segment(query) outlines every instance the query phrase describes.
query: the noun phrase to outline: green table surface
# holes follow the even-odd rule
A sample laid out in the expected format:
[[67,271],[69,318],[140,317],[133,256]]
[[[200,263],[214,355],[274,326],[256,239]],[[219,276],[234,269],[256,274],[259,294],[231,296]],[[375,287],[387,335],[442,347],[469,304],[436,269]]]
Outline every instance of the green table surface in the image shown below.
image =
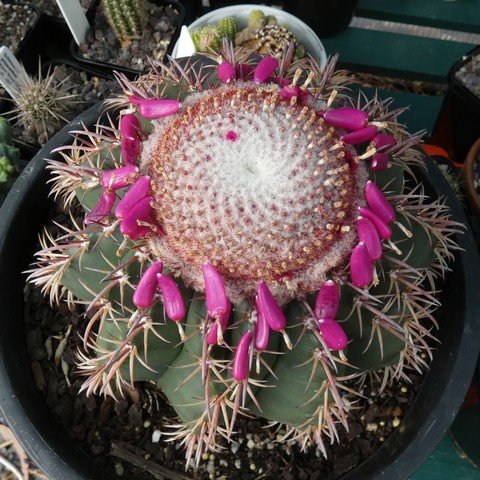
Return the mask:
[[433,453],[409,480],[480,480],[480,471],[468,461],[456,447],[451,437],[447,434],[442,440]]
[[[350,70],[371,73],[398,78],[405,78],[430,81],[441,83],[446,83],[448,73],[452,65],[475,46],[468,43],[455,42],[395,33],[350,27],[332,38],[321,39],[328,54],[333,54],[338,52],[341,65]],[[440,3],[445,0],[436,0]]]
[[460,0],[456,1],[436,0],[360,0],[358,6],[356,14],[360,16],[417,25],[421,25],[440,28],[456,30],[467,32],[480,33],[480,0]]

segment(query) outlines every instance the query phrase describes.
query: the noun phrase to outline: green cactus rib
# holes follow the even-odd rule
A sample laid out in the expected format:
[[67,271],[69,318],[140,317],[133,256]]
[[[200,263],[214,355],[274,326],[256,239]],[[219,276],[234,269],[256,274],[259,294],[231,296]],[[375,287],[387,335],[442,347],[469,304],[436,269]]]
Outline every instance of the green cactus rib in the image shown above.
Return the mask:
[[[303,326],[296,326],[287,330],[294,347],[291,351],[282,343],[280,347],[281,353],[271,367],[275,375],[270,374],[265,378],[267,385],[274,388],[262,388],[257,393],[257,399],[262,408],[260,412],[253,403],[249,405],[252,412],[262,417],[291,426],[298,427],[308,424],[311,420],[314,426],[317,421],[314,417],[319,405],[322,401],[312,401],[321,390],[327,380],[327,374],[321,364],[314,368],[316,350],[321,346],[318,340],[310,331],[304,331]],[[298,302],[292,302],[285,308],[287,317],[292,324],[298,324],[307,313],[306,309]],[[342,376],[344,368],[341,364],[337,366],[336,376]]]
[[102,0],[102,6],[111,27],[118,40],[123,43],[129,39],[140,38],[146,21],[145,9],[146,7],[144,0]]

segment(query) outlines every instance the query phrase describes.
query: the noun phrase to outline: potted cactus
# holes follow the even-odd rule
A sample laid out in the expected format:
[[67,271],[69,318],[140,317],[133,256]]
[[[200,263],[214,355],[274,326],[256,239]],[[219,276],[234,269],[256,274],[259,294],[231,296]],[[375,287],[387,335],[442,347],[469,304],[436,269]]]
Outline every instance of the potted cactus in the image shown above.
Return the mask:
[[13,184],[16,174],[16,170],[15,166],[20,162],[20,154],[18,149],[14,147],[12,142],[11,129],[8,120],[3,117],[0,117],[0,207]]
[[98,70],[111,74],[114,70],[123,72],[133,77],[150,67],[149,61],[160,61],[170,52],[177,37],[185,14],[183,5],[175,0],[155,0],[150,2],[146,0],[127,1],[123,0],[104,0],[95,3],[88,13],[92,26],[85,42],[78,46],[72,41],[71,46],[71,51],[74,57],[80,62]]
[[[429,374],[436,381],[450,369],[441,390],[455,377],[454,400],[447,419],[460,403],[467,375],[475,368],[462,355],[472,355],[475,343],[462,336],[462,322],[445,322],[434,313],[440,304],[437,293],[448,270],[463,276],[464,263],[452,264],[458,244],[464,248],[461,211],[438,198],[430,198],[417,175],[424,158],[415,147],[421,138],[409,135],[395,119],[399,113],[378,100],[353,105],[337,93],[345,77],[336,73],[334,60],[322,71],[312,59],[293,61],[293,47],[279,60],[269,56],[247,66],[237,59],[226,43],[220,63],[201,67],[194,57],[181,66],[174,62],[133,82],[120,75],[123,93],[110,101],[111,112],[100,121],[89,112],[71,144],[50,142],[65,161],[50,160],[54,195],[63,199],[74,220],[57,239],[46,230],[29,279],[55,301],[82,308],[85,314],[78,368],[84,378],[82,390],[90,395],[103,394],[118,398],[136,382],[152,381],[174,411],[157,427],[185,455],[187,471],[198,466],[205,454],[222,455],[222,445],[236,438],[238,426],[246,416],[282,425],[279,443],[295,444],[302,449],[317,448],[321,456],[345,430],[359,397],[357,386],[380,374],[383,387],[390,382],[407,381],[411,372],[425,370],[434,354],[432,345],[440,319],[442,332],[458,327],[450,339],[463,340],[461,352],[449,343],[442,352],[455,348],[454,360]],[[395,442],[418,443],[411,431],[428,429],[422,441],[446,427],[446,421],[432,429],[427,415],[438,412],[437,401],[424,400],[415,410],[425,418],[392,437],[390,457],[410,448],[395,446]],[[469,322],[475,305],[468,285],[455,296]],[[409,464],[394,462],[407,476],[420,462],[411,452]],[[58,463],[48,473],[51,479],[60,478]],[[374,464],[389,471],[377,454]],[[249,479],[260,475],[252,466]],[[471,266],[479,265],[474,255]]]

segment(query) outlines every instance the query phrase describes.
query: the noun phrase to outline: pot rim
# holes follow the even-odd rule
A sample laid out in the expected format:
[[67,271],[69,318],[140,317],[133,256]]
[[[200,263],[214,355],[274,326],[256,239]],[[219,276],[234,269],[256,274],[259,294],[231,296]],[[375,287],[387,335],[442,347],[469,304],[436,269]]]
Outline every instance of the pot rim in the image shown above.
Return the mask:
[[466,199],[478,218],[480,218],[480,196],[474,185],[475,174],[474,173],[474,165],[479,161],[478,157],[480,152],[480,137],[474,143],[469,150],[464,163],[461,169],[461,175],[466,191]]

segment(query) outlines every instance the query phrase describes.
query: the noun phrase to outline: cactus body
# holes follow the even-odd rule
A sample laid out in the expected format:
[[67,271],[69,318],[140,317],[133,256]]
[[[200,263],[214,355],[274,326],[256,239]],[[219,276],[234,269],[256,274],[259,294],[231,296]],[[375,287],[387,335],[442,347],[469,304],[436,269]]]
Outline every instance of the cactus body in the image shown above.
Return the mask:
[[19,161],[19,150],[13,146],[11,134],[11,128],[7,119],[3,117],[0,117],[0,183],[8,183],[12,178],[15,171],[14,165]]
[[249,14],[248,21],[248,28],[254,29],[257,30],[264,28],[266,24],[266,17],[263,11],[259,10],[254,10]]
[[118,40],[122,43],[128,42],[129,40],[141,38],[144,27],[147,21],[146,7],[147,5],[146,0],[102,0],[102,6],[111,28]]
[[235,36],[238,31],[238,26],[236,20],[232,17],[225,17],[227,18],[220,19],[217,23],[217,28],[219,33],[222,38],[225,37],[232,42],[235,38]]
[[[421,164],[421,157],[414,147],[421,139],[409,136],[396,121],[399,111],[389,112],[385,103],[375,100],[358,109],[344,107],[329,95],[339,89],[332,64],[322,71],[310,60],[301,62],[305,71],[296,70],[291,58],[263,60],[254,75],[258,82],[207,75],[190,67],[170,66],[169,77],[151,75],[140,78],[134,87],[139,96],[130,97],[129,89],[111,105],[137,109],[137,114],[151,92],[167,91],[182,102],[178,110],[161,119],[141,119],[141,131],[129,131],[128,139],[111,127],[81,134],[66,164],[52,162],[54,192],[71,202],[75,196],[86,212],[95,209],[122,168],[121,146],[127,141],[139,146],[138,171],[133,170],[132,186],[116,190],[115,204],[103,209],[95,223],[72,228],[70,236],[57,243],[46,235],[30,278],[56,301],[63,297],[88,304],[84,351],[80,353],[80,368],[86,376],[84,387],[89,393],[102,392],[113,394],[124,385],[137,380],[154,380],[178,415],[166,429],[186,446],[186,456],[199,460],[204,449],[215,450],[217,433],[230,438],[239,414],[256,415],[282,424],[306,445],[310,440],[324,452],[324,441],[337,437],[338,423],[347,426],[350,403],[345,400],[344,379],[382,373],[388,382],[407,378],[410,369],[421,370],[432,351],[424,339],[435,324],[435,280],[443,274],[455,243],[450,236],[459,229],[440,200],[430,200],[411,174],[411,166]],[[386,151],[390,168],[378,172],[369,168],[369,159],[377,152],[371,144],[349,145],[340,140],[358,122],[361,129],[371,122],[396,139]],[[151,278],[149,266],[161,261],[163,269],[155,295],[139,307],[138,301]],[[374,236],[372,222],[358,222],[359,210],[377,218],[389,234]],[[168,275],[168,287],[182,294],[181,316],[173,316],[177,304],[162,280]],[[363,250],[363,266],[350,263],[351,254],[364,243],[369,243]],[[289,96],[281,96],[283,82],[289,84]],[[132,208],[123,210],[125,190]],[[135,229],[136,235],[126,233],[124,222]],[[356,285],[357,274],[367,279]],[[265,64],[273,66],[265,77]],[[234,65],[233,58],[219,60]]]
[[217,51],[221,48],[222,42],[222,37],[217,27],[213,25],[209,25],[192,31],[191,35],[197,52],[206,53],[213,51]]

